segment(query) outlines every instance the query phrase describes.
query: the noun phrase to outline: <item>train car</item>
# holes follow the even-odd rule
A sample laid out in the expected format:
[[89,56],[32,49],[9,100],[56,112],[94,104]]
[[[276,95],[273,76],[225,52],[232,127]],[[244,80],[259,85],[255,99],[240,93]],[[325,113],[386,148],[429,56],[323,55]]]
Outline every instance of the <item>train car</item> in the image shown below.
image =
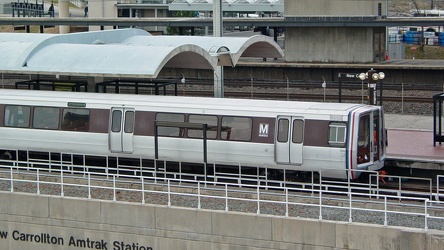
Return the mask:
[[13,158],[17,150],[31,150],[107,156],[132,157],[142,157],[148,159],[162,159],[185,162],[199,162],[218,163],[226,165],[257,167],[264,166],[271,169],[291,171],[321,171],[323,177],[356,179],[360,173],[351,170],[376,170],[383,167],[386,154],[386,135],[382,107],[358,104],[282,101],[218,98],[137,95],[94,93],[82,93],[1,89],[0,94],[0,146],[2,158]]

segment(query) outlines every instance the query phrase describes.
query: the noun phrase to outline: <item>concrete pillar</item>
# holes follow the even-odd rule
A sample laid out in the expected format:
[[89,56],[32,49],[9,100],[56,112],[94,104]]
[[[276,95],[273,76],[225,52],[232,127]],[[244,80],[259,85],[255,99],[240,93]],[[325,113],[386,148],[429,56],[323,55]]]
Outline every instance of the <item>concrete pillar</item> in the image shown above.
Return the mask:
[[[103,17],[108,18],[112,17],[113,18],[117,17],[117,6],[116,8],[117,1],[115,0],[99,0],[97,1],[89,1],[88,4],[88,16],[91,18],[101,18]],[[113,26],[90,26],[89,29],[91,31],[95,31],[103,29],[107,30],[112,29],[113,29]]]
[[[59,0],[58,5],[59,3],[59,18],[66,18],[70,16],[69,13],[69,1],[67,0]],[[70,33],[70,26],[59,25],[59,33],[62,34]]]
[[[88,92],[95,92],[96,84],[98,81],[99,83],[104,81],[104,78],[102,77],[87,77],[88,88]],[[99,92],[102,92],[101,88],[100,90],[99,88]]]
[[[222,0],[216,0],[214,1],[213,2],[213,36],[216,37],[222,37],[223,35],[223,29],[222,12],[223,14],[222,7]],[[218,97],[220,98],[224,97],[224,89],[223,85],[224,81],[223,76],[223,67],[221,66],[217,66],[215,71],[214,72],[214,97]]]

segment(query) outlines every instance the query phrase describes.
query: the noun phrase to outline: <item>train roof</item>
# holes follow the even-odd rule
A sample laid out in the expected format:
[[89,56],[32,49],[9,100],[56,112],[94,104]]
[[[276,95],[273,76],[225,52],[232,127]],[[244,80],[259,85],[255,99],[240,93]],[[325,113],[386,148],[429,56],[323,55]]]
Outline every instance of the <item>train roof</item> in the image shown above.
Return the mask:
[[362,104],[340,103],[309,102],[248,99],[219,98],[203,97],[165,96],[151,95],[120,94],[104,93],[76,92],[52,91],[30,90],[20,90],[2,89],[0,92],[0,102],[6,102],[6,100],[27,100],[40,105],[49,105],[51,101],[59,103],[78,102],[86,103],[86,107],[99,105],[139,107],[142,106],[156,107],[175,108],[179,107],[186,108],[193,108],[213,110],[255,111],[270,112],[274,113],[278,110],[291,112],[296,111],[300,113],[333,114],[342,115],[346,115],[352,110],[366,105]]

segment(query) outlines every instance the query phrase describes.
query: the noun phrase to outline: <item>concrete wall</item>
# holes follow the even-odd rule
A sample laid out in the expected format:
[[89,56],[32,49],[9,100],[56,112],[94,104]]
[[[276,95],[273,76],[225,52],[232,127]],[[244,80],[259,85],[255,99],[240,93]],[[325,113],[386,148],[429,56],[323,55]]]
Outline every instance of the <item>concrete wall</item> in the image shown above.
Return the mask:
[[386,12],[386,1],[370,0],[353,1],[347,0],[298,0],[296,1],[285,1],[285,7],[284,11],[285,13],[285,17],[300,16],[325,16],[323,15],[332,16],[378,16],[378,4],[381,4],[381,12],[384,16]]
[[444,231],[428,231],[371,225],[325,222],[314,220],[241,214],[232,212],[171,208],[160,206],[51,197],[22,194],[0,193],[0,249],[17,250],[29,249],[38,250],[73,249],[105,249],[168,250],[172,249],[191,250],[204,250],[213,249],[217,250],[302,249],[375,249],[436,250],[444,248]]
[[[285,60],[288,62],[327,62],[350,63],[360,63],[379,62],[385,60],[386,42],[385,28],[371,27],[295,27],[293,28],[286,28],[285,37]],[[384,16],[386,12],[385,6],[386,2],[371,0],[358,1],[340,0],[335,1],[327,0],[299,0],[297,1],[285,1],[285,18],[312,17],[355,17],[371,17]]]
[[[116,8],[117,1],[115,0],[103,0],[101,1],[89,1],[88,4],[88,17],[92,18],[109,17],[117,17],[117,6]],[[95,31],[100,30],[100,26],[89,26],[89,30],[91,31]],[[113,29],[113,27],[111,26],[104,26],[105,30],[109,29]]]
[[349,63],[362,62],[373,62],[374,58],[373,49],[373,28],[343,27],[315,27],[311,28],[303,27],[301,28],[295,27],[293,28],[287,28],[286,35],[286,46],[285,55],[286,61],[303,62],[345,62]]

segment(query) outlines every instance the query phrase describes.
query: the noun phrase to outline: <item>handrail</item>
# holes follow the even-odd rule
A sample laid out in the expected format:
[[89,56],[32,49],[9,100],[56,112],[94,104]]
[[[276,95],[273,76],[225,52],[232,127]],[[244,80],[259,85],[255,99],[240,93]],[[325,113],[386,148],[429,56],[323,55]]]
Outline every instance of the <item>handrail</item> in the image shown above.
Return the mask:
[[[50,171],[60,168],[73,169],[78,167],[84,169],[84,175],[92,168],[101,170],[107,173],[117,173],[117,177],[122,172],[132,171],[135,175],[140,176],[148,174],[154,176],[179,176],[179,179],[186,178],[193,178],[196,180],[216,180],[220,179],[229,181],[233,180],[241,184],[242,180],[255,181],[258,185],[265,184],[266,187],[277,185],[283,187],[289,185],[307,187],[308,184],[312,187],[323,185],[325,187],[332,187],[346,191],[350,189],[357,191],[372,193],[377,193],[381,192],[388,193],[396,193],[400,195],[415,195],[428,196],[431,201],[434,195],[438,201],[440,194],[444,192],[444,189],[440,188],[440,176],[437,177],[437,188],[435,193],[432,184],[432,179],[381,175],[377,171],[361,170],[346,170],[358,173],[369,173],[369,183],[357,183],[347,180],[347,182],[339,181],[334,182],[323,180],[322,175],[323,171],[345,171],[336,169],[324,169],[319,171],[320,179],[318,184],[312,177],[311,182],[287,182],[284,169],[284,180],[270,180],[267,175],[261,176],[259,172],[255,175],[242,174],[241,168],[246,168],[239,163],[236,163],[239,169],[237,175],[217,172],[216,164],[224,164],[224,162],[214,162],[210,165],[206,165],[204,162],[195,164],[202,164],[204,170],[204,174],[188,173],[182,172],[181,161],[174,159],[167,159],[151,160],[155,163],[153,167],[146,167],[142,162],[149,159],[144,159],[140,156],[132,156],[132,159],[138,161],[138,165],[129,166],[121,165],[119,159],[128,157],[111,157],[117,161],[117,166],[110,166],[110,157],[105,155],[81,154],[75,155],[83,157],[83,162],[79,165],[74,165],[74,154],[71,152],[39,152],[47,155],[47,159],[40,159],[30,158],[29,151],[37,151],[31,149],[26,151],[28,161],[10,160],[17,165],[25,164],[30,168],[47,165],[49,166]],[[421,193],[404,190],[401,181],[404,178],[415,180],[429,181],[429,193]],[[386,189],[380,186],[382,178],[398,178],[398,191]],[[100,157],[106,160],[106,166],[88,166],[85,159],[90,156],[93,157]],[[166,168],[168,161],[172,161],[179,162],[179,172],[168,172]],[[207,174],[207,167],[213,169],[214,175]],[[268,171],[266,164],[262,166],[258,166],[257,169],[264,169]],[[54,159],[50,156],[57,154],[59,159]],[[159,162],[162,162],[163,168],[158,167]],[[18,156],[19,150],[12,151]],[[63,157],[70,158],[67,160]],[[230,162],[231,166],[234,162]],[[441,176],[442,181],[444,176]]]
[[436,200],[440,201],[440,196],[444,196],[444,186],[443,188],[440,184],[442,181],[444,184],[444,175],[437,175],[436,180],[436,184],[437,186],[436,191],[437,189],[436,194]]
[[[168,178],[152,176],[137,176],[121,174],[97,173],[86,173],[72,169],[54,169],[30,168],[26,166],[20,166],[14,163],[10,165],[0,165],[0,183],[9,183],[10,187],[9,192],[24,191],[20,189],[22,183],[33,184],[36,190],[26,190],[40,195],[44,189],[46,195],[52,195],[64,197],[66,190],[70,188],[87,190],[87,198],[85,193],[76,194],[81,198],[93,199],[92,195],[92,190],[105,190],[105,194],[112,191],[111,197],[100,197],[95,199],[104,200],[111,199],[115,202],[119,201],[118,193],[132,192],[138,195],[129,202],[146,203],[145,196],[150,195],[166,196],[166,206],[188,206],[181,204],[176,204],[172,198],[178,196],[184,198],[189,197],[193,199],[186,203],[199,210],[213,202],[220,202],[220,206],[226,211],[234,209],[236,202],[255,203],[256,211],[241,211],[251,213],[264,214],[271,213],[278,216],[293,217],[302,215],[294,213],[298,207],[304,208],[309,218],[317,215],[320,221],[337,219],[329,215],[333,210],[335,215],[341,213],[343,219],[348,218],[349,224],[360,220],[359,213],[369,213],[382,214],[383,225],[387,226],[393,220],[389,220],[389,216],[411,216],[412,222],[420,218],[424,219],[423,225],[417,221],[414,227],[427,229],[443,224],[444,217],[442,213],[444,206],[444,202],[435,201],[425,198],[355,192],[351,189],[346,193],[348,197],[344,197],[344,192],[326,188],[322,186],[308,188],[275,186],[267,188],[262,185],[244,184],[240,188],[238,183],[224,183],[201,180],[176,180]],[[278,212],[268,207],[271,203],[272,208],[283,207]],[[380,198],[373,201],[374,196]]]

